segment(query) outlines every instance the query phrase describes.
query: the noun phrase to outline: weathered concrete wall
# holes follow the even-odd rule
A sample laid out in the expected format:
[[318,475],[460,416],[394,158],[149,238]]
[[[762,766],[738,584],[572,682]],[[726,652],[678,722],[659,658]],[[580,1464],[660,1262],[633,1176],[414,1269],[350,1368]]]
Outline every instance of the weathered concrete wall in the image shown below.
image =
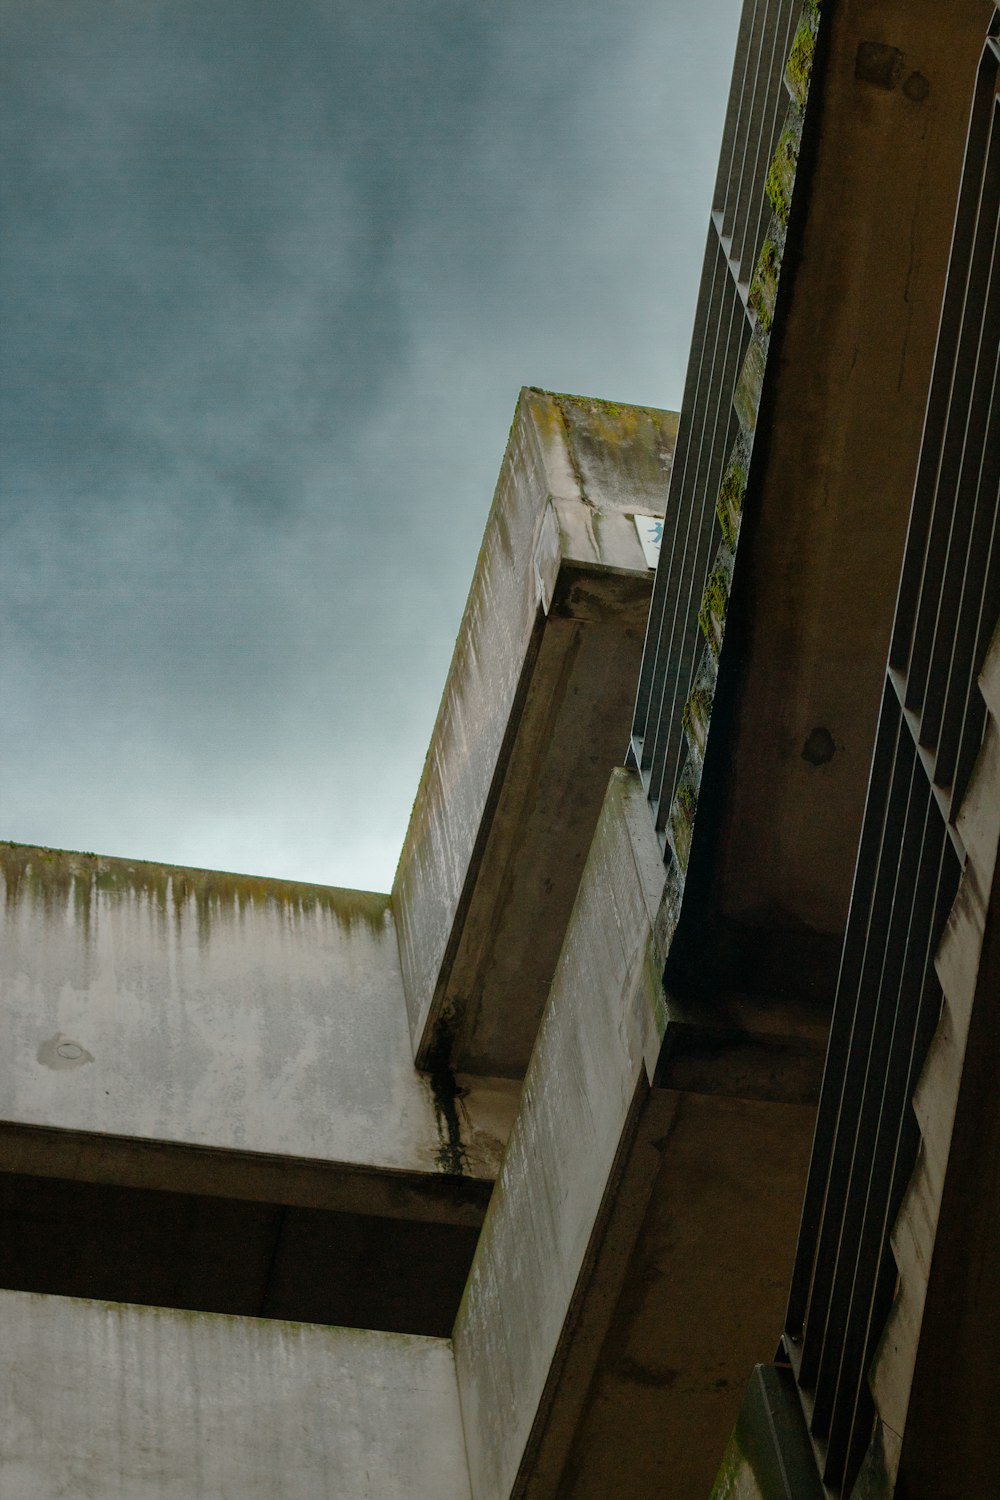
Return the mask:
[[[494,1174],[516,1100],[512,1086],[483,1082],[462,1099],[443,1097],[412,1065],[396,939],[387,896],[0,845],[6,903],[0,963],[5,1045],[0,1071],[0,1120],[27,1126],[361,1166],[388,1172]],[[18,1170],[49,1170],[21,1158]]]
[[451,1345],[443,1340],[0,1292],[0,1494],[7,1500],[304,1500],[467,1500],[469,1492]]
[[522,1102],[484,1228],[455,1330],[456,1359],[473,1488],[477,1500],[497,1500],[510,1494],[534,1423],[636,1095],[655,1063],[661,1031],[655,1010],[660,975],[645,960],[662,884],[662,863],[638,779],[617,771],[612,779],[562,957],[525,1082]]
[[[429,1047],[428,1020],[488,828],[497,775],[517,721],[541,621],[549,613],[559,569],[566,561],[591,569],[639,576],[648,588],[648,570],[632,517],[663,512],[676,426],[675,414],[525,390],[521,396],[393,889],[414,1051]],[[627,739],[627,721],[604,775],[621,755]]]

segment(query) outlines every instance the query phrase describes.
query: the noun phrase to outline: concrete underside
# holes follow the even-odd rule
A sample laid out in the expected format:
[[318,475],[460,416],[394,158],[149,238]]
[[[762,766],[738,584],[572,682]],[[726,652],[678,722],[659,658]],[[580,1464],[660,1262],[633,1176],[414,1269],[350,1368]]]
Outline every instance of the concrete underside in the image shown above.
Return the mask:
[[468,1500],[469,1492],[451,1346],[443,1340],[153,1309],[6,1292],[0,1293],[0,1424],[4,1436],[1,1493],[12,1500],[245,1500],[415,1500]]
[[[799,1214],[799,1199],[808,1164],[814,1114],[812,1106],[655,1090],[646,1104],[638,1139],[655,1159],[655,1177],[557,1490],[541,1472],[525,1485],[525,1495],[559,1494],[575,1500],[602,1500],[610,1494],[642,1500],[659,1493],[680,1500],[706,1500],[726,1435],[731,1429],[749,1370],[771,1352],[784,1304]],[[554,1409],[550,1425],[558,1426],[561,1414]],[[590,1316],[586,1300],[579,1317]]]
[[541,629],[526,694],[452,960],[437,999],[441,1015],[450,1017],[451,1057],[456,1067],[478,1074],[521,1078],[526,1069],[601,806],[610,767],[621,757],[634,695],[649,600],[650,576],[562,566],[556,579],[550,611]]
[[128,1188],[2,1172],[0,1176],[0,1286],[8,1289],[445,1337],[450,1335],[478,1236],[477,1227],[199,1195]]

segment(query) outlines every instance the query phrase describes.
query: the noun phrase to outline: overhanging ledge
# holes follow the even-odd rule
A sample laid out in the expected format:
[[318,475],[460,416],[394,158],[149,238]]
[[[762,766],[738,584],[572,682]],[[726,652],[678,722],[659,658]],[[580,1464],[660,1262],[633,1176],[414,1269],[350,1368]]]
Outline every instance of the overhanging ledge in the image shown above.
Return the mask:
[[676,429],[676,414],[524,389],[521,395],[394,887],[393,897],[412,1040],[419,1067],[520,1078],[526,1067],[611,770],[625,751],[652,581],[634,519],[662,516]]

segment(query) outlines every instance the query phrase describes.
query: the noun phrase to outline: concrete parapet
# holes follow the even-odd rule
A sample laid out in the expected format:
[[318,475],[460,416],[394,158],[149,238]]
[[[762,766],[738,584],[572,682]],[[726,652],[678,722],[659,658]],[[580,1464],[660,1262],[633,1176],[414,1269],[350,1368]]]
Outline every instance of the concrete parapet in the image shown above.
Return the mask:
[[662,515],[677,423],[671,413],[525,390],[521,395],[393,890],[412,1040],[419,1067],[521,1077],[526,1067],[610,770],[624,756],[652,579],[633,517]]
[[113,1500],[275,1500],[468,1500],[469,1492],[451,1345],[444,1340],[0,1292],[0,1493],[12,1500]]
[[396,1173],[437,1174],[444,1171],[492,1181],[516,1102],[516,1090],[502,1081],[469,1087],[458,1108],[412,1070],[393,918],[386,896],[8,845],[0,847],[0,866],[6,897],[0,976],[5,1006],[5,1053],[0,1075],[0,1119],[5,1135],[18,1134],[18,1171],[66,1170],[57,1132],[73,1132],[77,1158],[95,1157],[99,1137],[116,1160],[128,1154],[121,1142],[132,1141],[148,1168],[138,1185],[174,1186],[155,1175],[164,1152],[140,1151],[140,1144],[225,1152],[256,1156]]

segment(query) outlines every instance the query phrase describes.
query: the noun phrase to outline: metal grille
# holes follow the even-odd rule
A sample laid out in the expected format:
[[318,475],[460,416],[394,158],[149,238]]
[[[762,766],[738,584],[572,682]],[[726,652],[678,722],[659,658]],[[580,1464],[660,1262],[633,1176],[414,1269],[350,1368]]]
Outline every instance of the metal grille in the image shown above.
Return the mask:
[[997,259],[1000,206],[1000,59],[995,26],[979,73],[891,649],[786,1324],[785,1341],[827,1484],[848,1495],[871,1437],[874,1411],[866,1377],[890,1307],[897,1274],[888,1238],[916,1157],[919,1131],[910,1101],[942,1003],[932,960],[959,881],[964,855],[954,823],[983,734],[986,711],[975,682],[1000,610],[1000,399],[1000,269]]
[[744,300],[772,212],[763,185],[787,111],[788,97],[783,87],[784,72],[801,8],[800,0],[751,0],[744,7],[713,205],[712,221]]
[[696,616],[719,541],[715,504],[726,461],[738,428],[732,404],[733,390],[752,331],[716,234],[710,230],[692,352],[674,460],[668,511],[673,524],[666,530],[655,584],[636,711],[635,751],[658,830],[662,830],[687,748],[679,714],[689,691],[704,642]]
[[703,645],[696,616],[720,540],[715,505],[724,471],[738,428],[731,401],[752,330],[747,304],[749,284],[771,214],[764,183],[788,106],[783,76],[801,0],[748,0],[743,12],[678,433],[668,505],[670,542],[664,548],[656,576],[633,731],[633,748],[661,837],[686,754],[680,711],[691,688]]

